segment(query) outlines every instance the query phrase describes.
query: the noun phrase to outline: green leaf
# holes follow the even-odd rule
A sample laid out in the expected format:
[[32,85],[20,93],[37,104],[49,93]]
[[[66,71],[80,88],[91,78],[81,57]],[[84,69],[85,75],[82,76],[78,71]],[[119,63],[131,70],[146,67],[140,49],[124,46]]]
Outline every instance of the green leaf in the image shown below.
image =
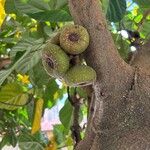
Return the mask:
[[2,149],[5,145],[9,145],[10,143],[14,148],[16,146],[17,142],[17,138],[14,132],[12,130],[11,133],[8,133],[5,135],[0,143],[0,149]]
[[[43,93],[44,104],[44,108],[49,108],[53,106],[57,101],[54,96],[55,96],[55,92],[56,94],[60,89],[59,90],[59,86],[56,82],[54,78],[52,81],[51,79],[49,83],[48,81],[44,94]],[[61,98],[61,96],[58,97]]]
[[[11,83],[4,85],[6,86],[3,86],[0,92],[0,108],[9,110],[13,110],[19,108],[19,104],[20,106],[25,104],[26,104],[26,103],[28,100],[28,95],[24,93],[23,89],[19,84],[14,82],[15,83]],[[18,105],[16,106],[13,105]]]
[[143,16],[142,14],[139,15],[134,18],[134,20],[137,24],[138,23],[142,20]]
[[43,21],[57,22],[61,22],[72,21],[72,18],[70,14],[65,10],[51,10],[49,11],[45,11],[36,13],[28,14],[30,16],[35,19],[40,20],[38,21],[42,21],[45,22]]
[[17,66],[20,62],[20,60],[21,62],[23,58],[27,55],[28,55],[29,51],[30,52],[29,48],[27,52],[26,50],[26,54],[25,52],[24,54],[12,67],[7,70],[1,71],[0,72],[0,87],[2,84],[11,73]]
[[48,3],[46,2],[43,1],[45,0],[31,0],[27,2],[24,2],[20,0],[7,0],[5,5],[5,9],[7,13],[14,13],[19,12],[27,14],[28,13],[34,13],[42,11],[49,10],[50,8]]
[[10,57],[13,58],[16,56],[17,52],[21,52],[26,51],[30,48],[32,51],[37,50],[39,46],[40,47],[43,43],[44,39],[42,38],[38,39],[27,37],[29,38],[24,38],[15,45],[10,52]]
[[44,97],[43,95],[44,99],[44,108],[50,108],[56,104],[58,100],[62,99],[65,93],[66,93],[66,89],[64,87],[61,89],[60,89],[58,84],[57,84],[55,80],[52,80],[47,84],[45,92],[43,93]]
[[150,6],[150,0],[132,0],[135,2],[140,6],[144,8],[149,8]]
[[72,120],[72,118],[73,108],[69,101],[67,99],[67,101],[64,106],[60,111],[59,116],[61,122],[67,130],[68,128],[69,130]]
[[78,87],[77,90],[77,92],[81,98],[83,98],[87,99],[88,97],[86,90],[85,90],[82,88]]
[[49,11],[53,10],[60,9],[67,5],[67,0],[51,0],[47,1],[43,0],[37,0],[39,1],[35,0],[24,1],[18,0],[7,0],[5,5],[5,9],[7,13],[17,13],[32,14],[42,12]]
[[44,69],[44,68],[41,61],[39,63],[33,67],[33,69],[31,69],[29,73],[30,79],[33,85],[39,88],[43,88],[43,85],[47,85],[47,84],[51,79],[51,78],[46,72]]
[[2,139],[2,141],[0,143],[0,149],[1,149],[6,145],[9,143],[9,136],[6,134]]
[[127,59],[129,51],[129,43],[127,41],[123,40],[121,36],[117,34],[112,34],[112,36],[114,40],[119,53],[121,57],[125,60]]
[[63,144],[61,143],[65,142],[65,138],[64,131],[65,130],[63,125],[56,125],[52,126],[54,127],[53,131],[55,136],[56,136],[56,139],[58,144]]
[[147,37],[150,33],[150,20],[146,20],[142,25],[141,30],[141,32],[145,34]]
[[22,150],[44,150],[44,148],[42,144],[37,140],[32,137],[31,135],[27,134],[21,134],[19,137],[19,148]]
[[68,1],[66,0],[50,0],[49,5],[51,8],[52,9],[60,9],[64,7],[66,4],[67,6]]
[[107,11],[107,15],[106,15],[108,20],[112,22],[118,22],[122,19],[125,14],[127,6],[126,8],[126,0],[110,0],[109,3],[109,5]]
[[27,71],[28,71],[32,68],[38,63],[41,58],[41,51],[43,44],[43,38],[37,40],[33,39],[32,38],[29,42],[29,39],[25,40],[24,40],[20,42],[15,46],[11,52],[11,57],[15,57],[18,52],[26,50],[27,51],[28,51],[30,52],[26,52],[18,62],[16,62],[15,67],[16,71],[23,74],[27,73]]
[[2,84],[11,73],[12,71],[12,69],[10,69],[6,70],[0,71],[0,85],[2,85]]
[[28,121],[30,122],[30,126],[32,121],[33,121],[34,107],[34,99],[31,100],[30,98],[30,103],[27,105],[26,105],[24,109],[25,109],[28,115]]
[[32,54],[32,52],[27,55],[25,55],[27,56],[23,58],[25,59],[23,59],[17,64],[16,69],[17,72],[23,74],[27,73],[27,71],[28,71],[32,68],[38,63],[41,58],[41,51],[37,51],[33,52]]
[[109,5],[109,1],[111,0],[101,0],[102,2],[102,7],[104,11],[105,15],[107,12],[108,7]]
[[8,135],[9,137],[9,142],[14,148],[16,146],[17,142],[17,138],[14,132],[13,131]]
[[44,95],[44,100],[53,100],[54,98],[53,97],[55,93],[59,90],[59,87],[55,80],[56,79],[54,79],[50,81],[47,85]]

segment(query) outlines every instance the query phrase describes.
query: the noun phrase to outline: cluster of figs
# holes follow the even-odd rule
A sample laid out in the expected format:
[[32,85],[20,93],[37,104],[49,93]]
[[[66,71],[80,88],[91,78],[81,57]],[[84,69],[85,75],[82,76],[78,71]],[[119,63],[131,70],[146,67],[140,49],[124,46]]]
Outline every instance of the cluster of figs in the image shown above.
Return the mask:
[[79,25],[74,25],[70,24],[72,25],[67,25],[60,29],[55,36],[54,36],[49,40],[48,41],[42,51],[42,62],[45,69],[48,74],[52,77],[56,78],[60,80],[69,86],[74,87],[82,86],[86,86],[92,84],[96,79],[96,73],[94,69],[92,67],[88,66],[77,58],[80,58],[81,53],[85,51],[87,48],[89,44],[89,35],[86,29],[83,27]]

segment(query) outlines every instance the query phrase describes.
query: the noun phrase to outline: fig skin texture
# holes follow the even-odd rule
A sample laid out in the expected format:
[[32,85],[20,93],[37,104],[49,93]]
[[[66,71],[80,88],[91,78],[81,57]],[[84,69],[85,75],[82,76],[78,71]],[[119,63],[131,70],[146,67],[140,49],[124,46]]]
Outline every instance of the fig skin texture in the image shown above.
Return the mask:
[[49,42],[53,44],[60,45],[59,36],[60,38],[60,32],[56,32],[58,33],[54,33],[56,34],[52,36],[54,37],[50,37],[52,38],[47,42]]
[[44,48],[42,52],[42,61],[44,68],[48,74],[52,77],[56,78],[60,78],[61,79],[65,73],[66,73],[69,68],[69,58],[67,54],[57,45],[53,44],[49,42],[48,42]]
[[94,81],[96,81],[96,73],[94,69],[92,67],[84,65],[76,65],[74,66],[68,70],[68,71],[64,77],[64,80],[67,85],[72,87],[85,86],[92,84],[93,84]]
[[87,48],[89,44],[89,35],[86,29],[83,27],[79,25],[67,25],[67,26],[63,28],[60,34],[60,45],[65,52],[69,54],[76,55],[81,53],[85,51]]

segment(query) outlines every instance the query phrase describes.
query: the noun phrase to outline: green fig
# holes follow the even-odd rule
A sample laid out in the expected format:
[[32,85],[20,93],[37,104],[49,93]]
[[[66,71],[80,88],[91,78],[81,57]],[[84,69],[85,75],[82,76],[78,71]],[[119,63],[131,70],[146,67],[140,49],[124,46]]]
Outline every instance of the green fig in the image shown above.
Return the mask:
[[44,48],[42,52],[42,62],[45,69],[47,73],[51,76],[55,78],[62,78],[65,73],[66,73],[69,68],[69,58],[67,54],[57,45],[53,44],[49,42],[48,42]]
[[67,26],[63,28],[60,34],[60,45],[66,53],[75,55],[78,54],[79,54],[86,50],[89,44],[89,35],[86,29],[83,27],[79,25],[67,25]]
[[95,80],[96,82],[96,73],[94,69],[88,66],[84,65],[76,65],[74,66],[68,70],[64,77],[64,79],[65,83],[69,86],[75,87],[82,86],[86,86],[92,84]]

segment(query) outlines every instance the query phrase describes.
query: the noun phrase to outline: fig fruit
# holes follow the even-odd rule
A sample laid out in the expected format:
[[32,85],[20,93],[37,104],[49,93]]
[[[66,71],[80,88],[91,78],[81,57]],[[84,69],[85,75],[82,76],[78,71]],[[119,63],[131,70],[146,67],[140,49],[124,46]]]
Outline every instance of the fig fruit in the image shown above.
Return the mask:
[[86,50],[89,44],[89,35],[86,29],[83,27],[79,25],[67,25],[67,26],[63,28],[60,34],[60,38],[59,36],[60,41],[60,45],[65,52],[69,54],[73,54],[74,55],[79,54]]

